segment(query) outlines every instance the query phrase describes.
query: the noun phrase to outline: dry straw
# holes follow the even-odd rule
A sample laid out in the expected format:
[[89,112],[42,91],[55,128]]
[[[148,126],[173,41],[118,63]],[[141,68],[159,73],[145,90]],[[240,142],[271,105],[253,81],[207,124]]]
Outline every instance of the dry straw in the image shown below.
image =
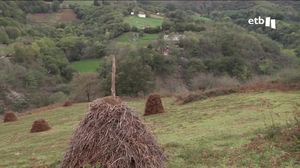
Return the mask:
[[164,111],[163,105],[161,99],[160,95],[158,94],[153,94],[149,96],[146,103],[145,111],[144,115],[150,115],[154,114],[163,113]]
[[4,122],[10,122],[17,121],[18,120],[16,114],[13,112],[6,112],[4,115]]
[[71,141],[70,146],[64,157],[64,159],[61,164],[61,168],[77,168],[89,165],[96,167],[96,166],[100,166],[103,168],[165,168],[165,163],[166,157],[149,130],[145,126],[132,109],[131,109],[117,97],[108,97],[104,98],[98,99],[91,103],[89,111],[84,119],[76,130]]
[[40,120],[37,120],[33,122],[32,127],[30,131],[31,133],[40,132],[46,131],[50,129],[51,129],[51,128],[46,120],[42,119],[38,119]]

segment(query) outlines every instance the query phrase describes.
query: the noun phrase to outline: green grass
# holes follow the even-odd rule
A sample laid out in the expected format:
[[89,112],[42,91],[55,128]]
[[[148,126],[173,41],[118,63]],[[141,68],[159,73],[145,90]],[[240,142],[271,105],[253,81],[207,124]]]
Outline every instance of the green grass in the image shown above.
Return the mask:
[[93,5],[93,1],[87,0],[82,1],[84,0],[68,0],[63,2],[66,4],[71,5],[87,6],[89,6]]
[[71,63],[71,67],[72,67],[76,70],[81,73],[90,72],[96,72],[97,68],[99,68],[99,66],[102,60],[100,59],[85,59],[87,60],[82,60],[74,62]]
[[202,15],[195,15],[197,14],[193,15],[192,16],[193,19],[205,22],[207,22],[211,21],[211,19],[206,17],[200,16]]
[[[225,167],[272,167],[268,164],[271,157],[280,155],[283,151],[275,147],[266,150],[266,154],[262,159],[258,153],[252,152],[247,152],[243,153],[243,159],[235,155],[235,150],[244,144],[249,143],[251,138],[255,137],[259,131],[264,130],[272,123],[271,116],[273,116],[275,124],[282,125],[292,117],[291,113],[296,103],[300,101],[300,91],[296,92],[285,92],[243,93],[217,97],[184,105],[174,105],[172,98],[163,98],[166,113],[143,117],[148,126],[152,129],[158,141],[164,148],[168,156],[168,167],[173,168]],[[87,104],[81,103],[70,107],[60,108],[44,112],[21,116],[16,123],[0,123],[0,167],[33,167],[45,165],[57,166],[58,163],[62,158],[70,140],[72,133],[87,110]],[[31,134],[29,132],[33,120],[42,118],[47,119],[52,127],[51,131]],[[132,100],[127,100],[129,106],[135,109],[141,117],[142,115],[145,103],[145,99],[136,99]],[[287,166],[296,167],[294,161],[285,161]],[[230,160],[235,158],[236,162],[229,164]],[[262,99],[269,104],[262,103]]]
[[148,27],[154,27],[161,26],[163,21],[163,19],[159,18],[149,18],[151,17],[144,18],[140,18],[136,16],[128,16],[127,18],[126,16],[124,21],[132,26],[134,26],[141,29],[141,28]]
[[150,43],[157,40],[159,38],[159,34],[145,34],[142,36],[137,36],[138,33],[132,33],[131,32],[123,34],[114,40],[117,44],[122,45],[127,45],[141,47],[145,46]]

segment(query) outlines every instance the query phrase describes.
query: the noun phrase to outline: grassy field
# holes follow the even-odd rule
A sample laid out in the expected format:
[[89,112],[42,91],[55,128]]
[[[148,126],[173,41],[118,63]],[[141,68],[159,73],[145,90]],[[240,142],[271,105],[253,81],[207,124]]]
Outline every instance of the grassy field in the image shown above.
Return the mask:
[[90,72],[96,72],[97,68],[99,68],[100,62],[101,64],[101,59],[85,59],[87,60],[75,61],[77,62],[72,62],[71,65],[74,69],[81,73]]
[[[277,156],[283,155],[283,151],[276,147],[266,148],[263,154],[250,151],[246,151],[241,155],[237,155],[237,151],[245,144],[249,143],[251,138],[255,137],[258,133],[262,132],[273,123],[277,125],[283,125],[292,117],[291,113],[295,106],[295,104],[300,102],[300,91],[296,92],[285,92],[243,93],[217,97],[184,105],[174,105],[172,98],[164,98],[163,101],[165,107],[166,113],[152,116],[143,117],[148,126],[152,129],[159,142],[165,150],[168,156],[168,168],[175,168],[223,167],[270,167],[270,160]],[[44,112],[30,114],[19,117],[19,121],[12,123],[0,123],[0,167],[17,167],[15,168],[45,166],[56,167],[62,158],[67,147],[72,133],[84,115],[87,109],[87,103],[82,103],[67,107],[63,107]],[[29,133],[31,126],[33,120],[41,118],[47,119],[52,127],[50,131],[33,134]],[[145,101],[144,99],[127,100],[130,107],[134,108],[142,117]],[[296,167],[294,160],[290,160],[283,163],[283,167]]]
[[117,44],[122,45],[128,45],[136,47],[141,47],[145,46],[150,43],[158,39],[159,38],[159,34],[144,34],[143,36],[139,36],[135,35],[137,33],[132,33],[131,32],[123,34],[114,40],[114,42],[117,42]]
[[87,6],[89,6],[93,5],[93,1],[87,0],[82,1],[84,0],[67,0],[63,1],[64,4],[71,5]]
[[127,18],[126,16],[124,21],[132,26],[134,26],[138,28],[150,27],[154,27],[161,26],[163,21],[163,19],[159,18],[149,18],[151,17],[144,18],[140,18],[136,16],[128,16]]

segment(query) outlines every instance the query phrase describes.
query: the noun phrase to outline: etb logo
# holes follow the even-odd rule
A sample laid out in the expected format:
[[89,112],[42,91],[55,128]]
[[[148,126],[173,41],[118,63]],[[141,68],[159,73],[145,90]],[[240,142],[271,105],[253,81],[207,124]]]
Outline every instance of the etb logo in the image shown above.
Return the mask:
[[248,23],[252,25],[253,24],[265,24],[266,27],[271,27],[272,29],[276,29],[276,21],[275,19],[271,19],[271,17],[267,17],[264,19],[259,16],[258,18],[253,18],[255,19],[250,18],[248,21]]

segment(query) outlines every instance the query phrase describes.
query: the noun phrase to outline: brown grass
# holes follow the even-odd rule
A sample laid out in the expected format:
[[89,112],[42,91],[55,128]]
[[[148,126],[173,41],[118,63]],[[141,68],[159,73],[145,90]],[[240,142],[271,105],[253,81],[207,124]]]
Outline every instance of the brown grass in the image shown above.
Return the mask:
[[207,98],[219,96],[226,95],[234,93],[247,92],[252,92],[267,91],[265,90],[272,91],[283,91],[300,90],[300,83],[292,83],[272,82],[257,82],[253,83],[250,83],[242,85],[243,86],[224,88],[217,88],[209,90],[192,92],[184,95],[180,95],[176,96],[176,103],[179,104],[184,104],[199,100],[207,99]]
[[31,133],[40,132],[46,131],[50,129],[51,129],[51,128],[46,120],[42,119],[40,119],[35,121],[34,121],[32,125],[31,131],[30,131]]
[[63,9],[59,16],[59,20],[57,21],[64,22],[71,22],[76,21],[78,20],[76,15],[72,9]]
[[176,103],[181,105],[184,104],[189,103],[194,101],[206,99],[210,97],[214,97],[224,95],[226,95],[238,92],[238,90],[237,89],[229,88],[219,88],[217,89],[213,89],[205,91],[200,91],[192,93],[190,93],[186,95],[182,95],[176,96]]
[[136,113],[118,98],[107,97],[93,101],[90,105],[89,111],[84,119],[76,130],[71,140],[70,147],[66,153],[60,167],[67,167],[78,168],[86,165],[99,166],[106,168],[164,168],[166,158],[153,136],[136,114]]
[[18,119],[15,113],[13,112],[6,112],[4,115],[4,122],[13,122],[18,120]]
[[158,94],[153,94],[149,96],[147,100],[145,108],[145,112],[144,115],[150,115],[154,114],[163,113],[164,111],[163,105],[161,99],[160,95]]
[[74,11],[71,9],[64,9],[59,12],[53,13],[37,13],[28,15],[28,18],[31,22],[36,23],[47,23],[51,24],[58,23],[68,23],[73,22],[78,20],[76,15]]

